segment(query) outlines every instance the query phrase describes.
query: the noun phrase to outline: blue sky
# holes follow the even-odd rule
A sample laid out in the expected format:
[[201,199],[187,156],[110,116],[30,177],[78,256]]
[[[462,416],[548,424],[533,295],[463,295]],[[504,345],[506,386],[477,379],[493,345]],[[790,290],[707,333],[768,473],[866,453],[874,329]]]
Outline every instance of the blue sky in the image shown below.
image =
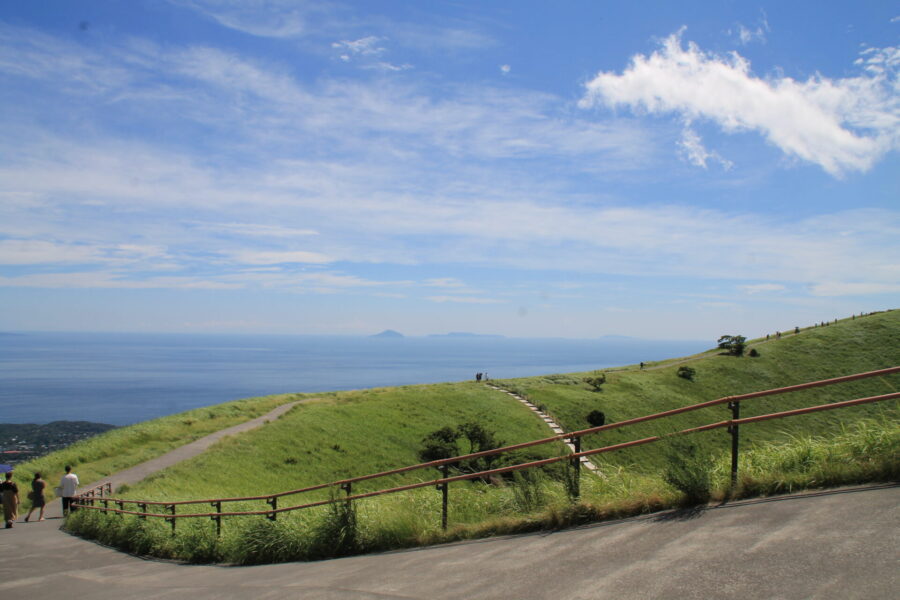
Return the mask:
[[57,1],[3,3],[0,17],[0,330],[46,330],[370,334],[390,327],[409,335],[465,331],[525,337],[593,337],[610,334],[655,338],[715,338],[724,333],[758,334],[900,305],[900,9],[892,2],[335,2],[195,0]]

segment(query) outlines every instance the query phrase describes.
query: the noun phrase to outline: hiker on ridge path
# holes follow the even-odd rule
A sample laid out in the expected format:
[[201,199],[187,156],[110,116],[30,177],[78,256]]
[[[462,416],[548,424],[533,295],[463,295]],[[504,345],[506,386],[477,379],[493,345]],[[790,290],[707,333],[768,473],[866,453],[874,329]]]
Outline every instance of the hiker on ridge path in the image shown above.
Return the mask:
[[44,514],[46,501],[44,495],[44,491],[46,487],[46,481],[42,480],[40,472],[36,472],[31,483],[32,490],[28,497],[31,502],[31,507],[23,520],[27,523],[33,511],[39,507],[39,521],[44,521]]
[[10,471],[5,473],[5,481],[0,484],[0,492],[2,492],[2,501],[5,523],[5,528],[12,528],[14,523],[17,518],[19,501],[17,485],[12,480],[13,473]]
[[[79,482],[77,475],[71,472],[73,467],[67,465],[65,468],[66,474],[61,478],[58,490],[62,501],[63,515],[67,515],[70,510],[70,505],[74,499]],[[75,510],[74,505],[71,510]]]

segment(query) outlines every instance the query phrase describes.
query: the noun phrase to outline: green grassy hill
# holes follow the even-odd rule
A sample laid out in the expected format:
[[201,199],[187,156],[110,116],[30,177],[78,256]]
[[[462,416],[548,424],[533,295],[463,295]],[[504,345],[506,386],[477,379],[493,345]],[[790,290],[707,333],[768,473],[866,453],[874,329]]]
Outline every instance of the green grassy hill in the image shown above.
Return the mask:
[[[586,415],[593,410],[603,410],[607,424],[718,398],[900,365],[900,310],[839,321],[827,326],[806,329],[777,339],[750,340],[751,345],[759,354],[757,358],[726,356],[716,350],[687,359],[672,360],[661,366],[641,370],[638,366],[610,371],[601,392],[593,391],[583,380],[587,373],[504,380],[497,383],[525,396],[551,413],[566,431],[590,428]],[[801,432],[815,434],[833,432],[848,422],[889,412],[896,418],[898,402],[889,402],[744,426],[741,443],[748,445],[765,443]],[[746,417],[900,390],[900,374],[742,402],[741,416]],[[584,439],[584,448],[595,448],[669,431],[679,430],[729,418],[731,413],[722,405],[638,426],[609,431]],[[653,445],[597,457],[597,463],[619,465],[647,472],[656,472],[664,459]],[[697,437],[703,445],[723,450],[731,444],[728,434],[722,431]],[[697,371],[693,381],[677,377],[677,368],[686,364]]]
[[[157,499],[187,499],[268,494],[392,469],[421,462],[417,455],[422,440],[428,433],[445,426],[454,427],[469,421],[480,422],[506,444],[548,437],[546,426],[512,398],[475,383],[448,383],[332,393],[310,399],[279,419],[251,432],[225,440],[203,455],[162,471],[129,491],[127,496]],[[387,479],[357,484],[354,490],[360,492],[401,483],[437,478],[436,470],[397,475]],[[529,455],[541,457],[560,454],[565,450],[559,444],[536,449]],[[309,498],[322,498],[329,493],[323,490]],[[463,443],[459,450],[468,451]]]

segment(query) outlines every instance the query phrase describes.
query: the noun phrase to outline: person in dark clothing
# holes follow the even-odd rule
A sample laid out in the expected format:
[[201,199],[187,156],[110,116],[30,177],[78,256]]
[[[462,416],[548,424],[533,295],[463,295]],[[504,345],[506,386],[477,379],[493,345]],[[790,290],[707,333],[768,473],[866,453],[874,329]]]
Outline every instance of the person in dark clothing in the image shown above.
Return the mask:
[[36,472],[31,483],[32,490],[29,496],[32,505],[23,521],[28,522],[33,511],[37,508],[39,509],[39,521],[43,521],[46,501],[44,495],[44,490],[46,487],[46,483],[41,477],[41,473]]
[[0,495],[2,495],[2,501],[6,528],[12,528],[14,523],[17,518],[19,501],[18,492],[18,488],[16,484],[12,479],[13,472],[7,472],[5,475],[5,481],[0,484]]

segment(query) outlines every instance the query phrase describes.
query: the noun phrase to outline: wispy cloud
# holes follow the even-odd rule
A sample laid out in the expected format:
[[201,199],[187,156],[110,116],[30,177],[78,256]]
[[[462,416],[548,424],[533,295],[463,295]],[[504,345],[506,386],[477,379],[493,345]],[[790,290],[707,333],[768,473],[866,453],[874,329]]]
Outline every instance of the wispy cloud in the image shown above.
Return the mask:
[[341,54],[341,60],[349,61],[354,56],[376,56],[382,54],[386,51],[385,47],[378,45],[384,39],[377,36],[367,36],[354,41],[346,40],[332,43],[332,47],[338,50]]
[[726,171],[734,167],[732,162],[724,158],[717,151],[710,151],[705,148],[699,135],[689,126],[685,126],[682,132],[682,137],[678,144],[683,155],[689,163],[706,169],[708,160],[718,162]]
[[169,0],[172,4],[191,9],[217,22],[222,26],[256,36],[280,38],[297,37],[309,32],[308,17],[316,5],[285,0],[256,0],[249,2],[238,0]]
[[738,286],[738,289],[749,294],[754,294],[784,291],[787,287],[781,284],[769,283],[765,283],[761,284],[755,284]]
[[581,107],[622,105],[652,113],[676,113],[686,120],[709,119],[728,132],[757,131],[785,153],[819,165],[832,175],[839,176],[848,171],[867,171],[886,151],[900,147],[900,104],[897,100],[897,49],[870,49],[863,57],[864,74],[854,78],[831,79],[818,75],[802,83],[783,76],[763,80],[751,74],[749,61],[735,53],[725,57],[705,52],[692,42],[682,47],[682,31],[665,38],[661,49],[648,56],[636,55],[622,75],[604,71],[586,84],[586,92],[580,103]]
[[451,303],[474,304],[502,304],[507,302],[505,300],[464,296],[453,296],[446,295],[442,296],[432,296],[425,298],[429,301],[439,303]]
[[818,296],[848,296],[861,295],[884,294],[895,294],[900,293],[900,284],[883,283],[885,284],[856,282],[842,282],[831,281],[816,284],[810,287],[812,294]]
[[253,265],[266,265],[296,263],[303,264],[326,264],[334,261],[333,258],[320,253],[305,251],[272,251],[242,250],[230,253],[229,258],[237,263]]
[[746,27],[742,24],[738,23],[737,28],[734,32],[742,45],[747,45],[753,42],[765,43],[767,40],[767,34],[771,31],[765,11],[762,11],[760,18],[755,27]]

